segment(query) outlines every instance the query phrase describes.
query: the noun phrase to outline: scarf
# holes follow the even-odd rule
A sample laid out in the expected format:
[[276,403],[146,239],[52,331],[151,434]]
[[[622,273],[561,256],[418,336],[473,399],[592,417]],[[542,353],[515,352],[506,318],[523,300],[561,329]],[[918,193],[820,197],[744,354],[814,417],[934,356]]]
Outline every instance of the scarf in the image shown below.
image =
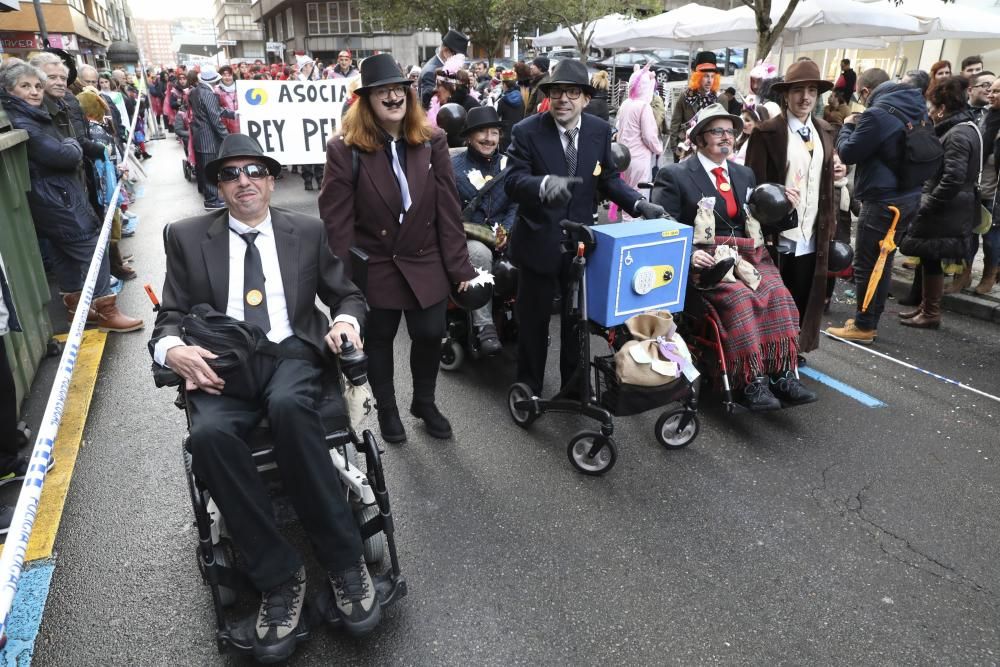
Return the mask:
[[234,93],[236,88],[236,84],[234,79],[234,83],[228,86],[223,83],[218,84],[219,88],[228,93]]
[[713,104],[717,103],[718,99],[716,93],[712,92],[702,94],[695,90],[687,89],[685,96],[685,100],[692,108],[696,113],[702,109]]
[[840,195],[834,195],[838,197],[838,207],[839,211],[846,212],[850,210],[850,194],[848,188],[848,179],[846,175],[845,177],[834,181],[835,191]]

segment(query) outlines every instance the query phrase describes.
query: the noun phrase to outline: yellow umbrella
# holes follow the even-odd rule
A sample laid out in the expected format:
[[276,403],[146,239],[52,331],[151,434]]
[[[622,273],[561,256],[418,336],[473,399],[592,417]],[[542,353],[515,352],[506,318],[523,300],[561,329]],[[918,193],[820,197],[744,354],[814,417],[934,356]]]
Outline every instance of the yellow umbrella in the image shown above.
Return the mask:
[[900,212],[898,208],[890,205],[888,208],[893,215],[892,222],[884,238],[879,242],[880,252],[879,256],[873,268],[869,281],[863,302],[862,312],[866,312],[870,303],[873,298],[883,274],[887,256],[892,252],[896,250],[897,246],[894,241],[895,230],[900,216]]

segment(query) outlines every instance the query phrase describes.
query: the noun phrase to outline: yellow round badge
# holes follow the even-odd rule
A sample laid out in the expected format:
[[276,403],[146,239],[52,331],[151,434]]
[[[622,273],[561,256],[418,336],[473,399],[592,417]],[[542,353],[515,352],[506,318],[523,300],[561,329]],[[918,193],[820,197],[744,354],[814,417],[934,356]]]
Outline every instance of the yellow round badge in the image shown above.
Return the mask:
[[721,183],[719,186],[719,190],[722,192],[727,192],[731,190],[731,187],[729,183]]
[[251,306],[257,306],[261,304],[263,300],[263,295],[261,291],[256,289],[254,289],[247,292],[246,297],[246,302]]

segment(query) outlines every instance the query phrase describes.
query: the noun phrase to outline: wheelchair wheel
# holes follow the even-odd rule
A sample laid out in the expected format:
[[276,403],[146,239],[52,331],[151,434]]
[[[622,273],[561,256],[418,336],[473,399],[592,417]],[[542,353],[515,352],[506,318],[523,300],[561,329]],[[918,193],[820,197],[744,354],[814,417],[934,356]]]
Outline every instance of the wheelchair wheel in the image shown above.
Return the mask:
[[595,476],[604,474],[611,470],[617,461],[617,451],[613,439],[597,432],[581,431],[570,440],[567,449],[567,455],[572,465],[581,473]]
[[[368,565],[378,566],[384,561],[387,551],[387,539],[384,532],[379,532],[364,540],[363,547],[365,560]],[[361,527],[370,520],[378,517],[380,512],[379,508],[377,504],[366,506],[356,513],[356,520]]]
[[442,344],[440,363],[441,369],[447,371],[454,371],[460,369],[465,357],[465,351],[461,345],[457,341],[449,339]]
[[523,428],[527,428],[538,418],[538,414],[532,409],[519,409],[514,406],[519,402],[530,399],[532,395],[530,388],[525,383],[515,383],[510,388],[508,392],[508,407],[513,421],[519,426]]
[[666,412],[659,417],[654,428],[654,434],[660,444],[669,449],[677,449],[685,447],[696,439],[700,431],[700,422],[697,415],[693,415],[685,427],[679,430],[679,426],[685,414],[685,409],[677,409],[670,412]]

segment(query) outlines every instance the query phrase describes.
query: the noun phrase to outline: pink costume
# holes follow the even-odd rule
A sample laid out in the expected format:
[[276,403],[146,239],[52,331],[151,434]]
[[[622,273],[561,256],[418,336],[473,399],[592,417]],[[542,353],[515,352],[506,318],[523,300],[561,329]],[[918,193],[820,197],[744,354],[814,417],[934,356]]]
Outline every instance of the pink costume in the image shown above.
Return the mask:
[[[629,99],[624,102],[619,109],[616,124],[618,132],[617,141],[628,148],[631,156],[629,167],[620,176],[631,188],[636,188],[639,183],[651,181],[653,162],[663,151],[651,105],[652,98],[655,92],[655,74],[649,70],[648,65],[640,70],[637,65],[629,81]],[[624,214],[625,219],[631,219]]]

